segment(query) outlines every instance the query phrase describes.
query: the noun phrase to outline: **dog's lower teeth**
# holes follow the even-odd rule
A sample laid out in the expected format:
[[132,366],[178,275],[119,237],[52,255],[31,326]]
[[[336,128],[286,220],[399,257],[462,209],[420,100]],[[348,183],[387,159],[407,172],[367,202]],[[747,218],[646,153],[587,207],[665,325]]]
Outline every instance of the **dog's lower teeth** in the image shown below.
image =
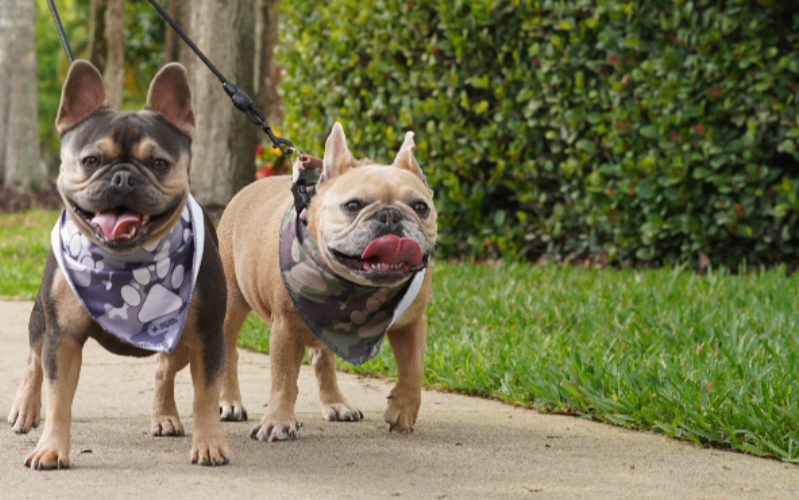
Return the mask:
[[396,264],[378,263],[374,263],[364,262],[364,270],[386,271],[393,270],[400,270],[404,268],[407,264],[406,262],[401,262]]

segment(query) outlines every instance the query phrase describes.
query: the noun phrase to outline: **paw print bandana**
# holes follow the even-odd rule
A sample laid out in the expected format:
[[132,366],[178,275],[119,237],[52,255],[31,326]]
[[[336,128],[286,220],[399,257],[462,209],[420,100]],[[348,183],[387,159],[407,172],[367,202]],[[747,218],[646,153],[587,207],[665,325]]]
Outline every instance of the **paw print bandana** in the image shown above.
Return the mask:
[[190,194],[179,219],[168,234],[158,241],[127,254],[114,254],[96,245],[80,232],[67,213],[63,211],[51,234],[52,247],[60,268],[76,296],[90,316],[106,331],[138,348],[169,353],[174,349],[180,337],[190,304],[204,248],[204,221],[202,210]]
[[351,364],[359,365],[376,356],[379,352],[384,335],[396,320],[401,317],[417,296],[424,278],[425,268],[416,273],[412,279],[393,287],[372,287],[355,284],[337,275],[325,262],[321,255],[316,242],[303,222],[299,221],[296,208],[292,204],[286,211],[281,225],[280,240],[280,266],[284,283],[296,309],[310,330],[332,350]]

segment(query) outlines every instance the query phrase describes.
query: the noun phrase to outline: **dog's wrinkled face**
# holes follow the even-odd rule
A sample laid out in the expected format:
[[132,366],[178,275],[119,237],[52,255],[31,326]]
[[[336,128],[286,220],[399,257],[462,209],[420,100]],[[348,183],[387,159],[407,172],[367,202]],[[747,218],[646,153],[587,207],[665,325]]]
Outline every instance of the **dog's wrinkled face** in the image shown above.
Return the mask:
[[95,243],[109,251],[125,253],[158,240],[168,233],[179,218],[189,192],[189,173],[191,134],[194,128],[194,117],[185,69],[179,64],[166,65],[154,78],[149,89],[146,109],[141,112],[118,112],[108,108],[105,88],[99,73],[89,62],[76,61],[71,67],[64,86],[56,124],[61,138],[61,160],[58,188],[70,217],[83,234]]
[[392,165],[378,165],[354,159],[347,146],[343,128],[337,122],[325,145],[324,168],[309,213],[309,229],[320,246],[325,261],[341,276],[356,283],[372,286],[396,285],[406,280],[426,264],[435,247],[437,236],[436,213],[432,200],[432,191],[428,188],[421,169],[413,156],[413,133],[409,132]]

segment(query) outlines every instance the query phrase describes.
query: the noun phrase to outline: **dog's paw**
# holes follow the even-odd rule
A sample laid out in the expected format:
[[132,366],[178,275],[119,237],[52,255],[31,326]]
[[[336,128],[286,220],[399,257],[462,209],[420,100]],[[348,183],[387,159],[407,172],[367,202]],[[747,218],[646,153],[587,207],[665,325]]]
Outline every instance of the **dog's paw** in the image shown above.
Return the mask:
[[12,426],[12,430],[18,434],[23,434],[28,433],[31,429],[39,426],[41,419],[41,400],[36,398],[23,398],[20,402],[19,398],[13,405],[8,417],[8,423]]
[[421,402],[421,398],[411,398],[395,395],[396,388],[388,398],[388,406],[384,413],[383,419],[389,424],[389,431],[405,432],[409,434],[413,432],[414,425],[417,419]]
[[323,405],[322,412],[323,419],[329,421],[357,421],[363,419],[363,413],[358,409],[346,404],[332,404],[328,405]]
[[229,454],[223,428],[220,422],[215,420],[203,426],[201,422],[196,422],[193,431],[193,437],[192,448],[190,454],[191,463],[207,466],[213,466],[224,465],[229,462]]
[[154,436],[183,436],[185,432],[178,416],[164,415],[159,415],[157,416],[153,416],[151,422],[151,434]]
[[35,470],[41,470],[64,469],[69,468],[70,464],[69,457],[69,446],[50,440],[41,439],[33,452],[25,458],[24,465]]
[[211,466],[226,465],[229,461],[229,454],[224,437],[220,438],[213,438],[205,440],[201,440],[195,439],[192,448],[190,456],[192,464],[198,464],[206,466]]
[[260,422],[259,425],[251,429],[250,437],[257,440],[270,442],[275,441],[293,440],[297,438],[298,434],[298,430],[301,426],[295,418],[284,419],[274,418],[267,413]]
[[233,400],[229,401],[220,399],[219,408],[221,421],[248,421],[248,415],[240,400]]

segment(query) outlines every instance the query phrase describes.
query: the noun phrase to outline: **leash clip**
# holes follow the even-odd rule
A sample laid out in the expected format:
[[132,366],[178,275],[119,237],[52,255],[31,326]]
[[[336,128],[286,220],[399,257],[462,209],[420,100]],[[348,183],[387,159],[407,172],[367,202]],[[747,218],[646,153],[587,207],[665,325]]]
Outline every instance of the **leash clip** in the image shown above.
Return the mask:
[[293,176],[294,180],[291,186],[291,191],[294,198],[294,206],[299,220],[306,225],[312,197],[316,194],[316,188],[322,172],[321,166],[323,161],[306,155],[302,155],[298,159],[294,166],[295,172]]

